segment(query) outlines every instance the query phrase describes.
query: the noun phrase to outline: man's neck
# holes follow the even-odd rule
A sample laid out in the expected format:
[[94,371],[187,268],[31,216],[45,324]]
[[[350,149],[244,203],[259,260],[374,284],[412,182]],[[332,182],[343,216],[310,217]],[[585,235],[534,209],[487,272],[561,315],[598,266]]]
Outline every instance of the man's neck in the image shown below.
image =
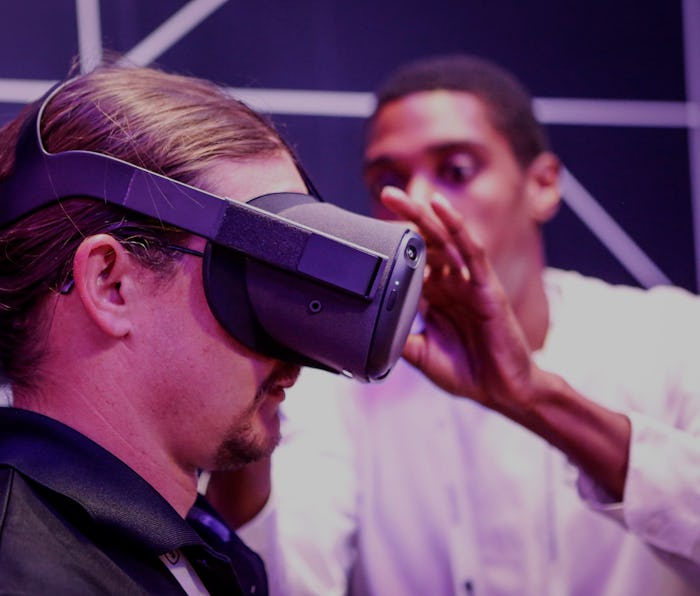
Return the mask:
[[124,410],[120,417],[114,412],[104,412],[95,406],[95,395],[89,404],[84,400],[72,399],[65,394],[50,400],[43,393],[38,394],[20,394],[15,396],[13,405],[48,416],[74,429],[95,442],[121,460],[145,480],[184,518],[196,499],[196,470],[187,470],[170,457],[164,445],[160,444],[156,433],[148,433],[148,429],[142,428],[138,420],[123,421]]
[[526,338],[532,351],[536,351],[542,348],[545,342],[549,327],[549,304],[545,291],[541,272],[534,283],[528,284],[527,288],[518,304],[513,305],[517,317],[521,325]]
[[537,351],[544,346],[549,327],[549,302],[545,291],[544,276],[545,264],[543,250],[543,246],[539,237],[534,237],[532,242],[525,250],[523,257],[513,268],[505,272],[511,285],[504,284],[514,312],[522,328],[531,351]]

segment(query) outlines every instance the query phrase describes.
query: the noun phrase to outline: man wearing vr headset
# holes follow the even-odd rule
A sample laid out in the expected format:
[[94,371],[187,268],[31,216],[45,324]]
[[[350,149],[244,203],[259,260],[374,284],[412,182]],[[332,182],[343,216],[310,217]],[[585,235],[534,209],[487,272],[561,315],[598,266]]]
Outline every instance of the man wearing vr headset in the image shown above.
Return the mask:
[[[268,122],[210,82],[145,68],[105,66],[66,81],[0,131],[0,359],[13,388],[13,407],[0,408],[0,592],[30,594],[265,594],[267,587],[262,564],[201,501],[194,509],[199,470],[232,469],[270,454],[279,436],[278,406],[306,362],[371,378],[387,373],[408,332],[401,321],[413,319],[422,277],[422,240],[403,226],[373,227],[363,241],[348,243],[308,222],[304,226],[292,220],[355,218],[307,194],[307,184],[291,152]],[[282,343],[283,334],[263,329],[265,311],[254,312],[273,277],[295,282],[289,291],[312,296],[306,304],[285,306],[299,336],[306,331],[317,339],[309,349]],[[349,318],[373,316],[371,347],[340,358],[310,318],[332,314],[339,302]],[[353,271],[347,279],[335,274],[337,269]],[[282,218],[273,213],[293,203]],[[322,256],[333,254],[332,271]],[[241,203],[259,197],[254,206]]]
[[[396,71],[379,93],[377,108],[369,123],[365,175],[371,191],[404,218],[430,222],[450,203],[467,221],[449,223],[471,274],[469,282],[434,262],[424,290],[430,300],[424,334],[410,338],[405,355],[436,383],[406,365],[397,367],[383,384],[368,386],[335,382],[328,376],[302,374],[298,397],[286,403],[282,441],[272,460],[272,500],[257,518],[241,529],[241,536],[264,557],[272,586],[285,585],[287,594],[511,595],[515,596],[700,594],[700,307],[697,298],[673,287],[646,291],[609,285],[572,273],[545,268],[540,226],[554,214],[559,200],[558,164],[532,112],[528,94],[510,74],[492,64],[465,55],[423,60]],[[237,504],[226,496],[226,474],[214,476],[208,493],[222,513]],[[272,541],[263,532],[276,526]]]

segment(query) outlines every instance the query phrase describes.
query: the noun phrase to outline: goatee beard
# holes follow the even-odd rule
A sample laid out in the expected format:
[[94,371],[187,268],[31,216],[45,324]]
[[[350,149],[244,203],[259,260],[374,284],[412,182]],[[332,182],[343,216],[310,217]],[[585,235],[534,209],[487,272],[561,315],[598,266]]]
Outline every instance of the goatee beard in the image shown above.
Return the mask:
[[234,425],[219,449],[215,461],[216,469],[223,470],[231,470],[270,456],[281,439],[280,432],[256,442],[251,423],[261,403],[267,398],[269,393],[274,390],[280,379],[290,375],[290,369],[294,369],[298,375],[298,367],[286,364],[274,369],[263,382],[256,393],[253,401],[249,407],[241,416],[241,420],[246,420],[244,424],[239,423]]

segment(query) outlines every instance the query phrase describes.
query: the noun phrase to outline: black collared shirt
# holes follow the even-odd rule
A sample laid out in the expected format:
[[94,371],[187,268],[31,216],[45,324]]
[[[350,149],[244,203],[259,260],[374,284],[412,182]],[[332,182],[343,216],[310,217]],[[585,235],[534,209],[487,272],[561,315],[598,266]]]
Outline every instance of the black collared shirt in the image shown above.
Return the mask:
[[[29,411],[13,408],[0,408],[0,594],[46,595],[131,594],[183,595],[183,589],[158,557],[178,549],[191,562],[210,594],[267,594],[267,586],[261,561],[231,533],[229,540],[217,540],[203,531],[201,535],[187,522],[142,478],[117,458],[83,435],[57,421]],[[216,550],[201,537],[212,541]]]

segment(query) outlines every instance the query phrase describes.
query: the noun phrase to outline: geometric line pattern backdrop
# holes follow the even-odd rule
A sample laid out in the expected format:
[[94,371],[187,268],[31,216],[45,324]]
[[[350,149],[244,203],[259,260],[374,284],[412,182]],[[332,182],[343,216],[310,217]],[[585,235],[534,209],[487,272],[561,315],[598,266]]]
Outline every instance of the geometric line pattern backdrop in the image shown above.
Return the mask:
[[[692,274],[679,283],[696,291],[698,287],[700,252],[700,174],[697,169],[700,159],[700,109],[697,104],[700,97],[700,1],[684,0],[681,5],[679,26],[684,38],[685,81],[686,97],[674,99],[616,99],[589,97],[553,97],[536,94],[535,109],[541,120],[556,131],[564,127],[584,127],[677,130],[686,135],[687,139],[675,160],[685,160],[687,183],[686,208],[691,222],[686,231],[689,254],[672,256],[691,262]],[[372,109],[371,84],[360,90],[304,88],[278,88],[253,84],[237,85],[232,74],[230,81],[218,81],[228,85],[232,93],[283,122],[288,118],[291,141],[303,149],[314,141],[304,140],[303,126],[344,126],[337,121],[352,120],[359,130],[361,121]],[[167,60],[170,51],[183,47],[199,28],[205,28],[219,19],[244,18],[257,7],[226,0],[193,0],[181,2],[174,11],[172,2],[152,2],[161,7],[149,30],[127,46],[115,47],[114,42],[105,45],[119,52],[126,61],[138,64],[156,63],[174,70],[180,69],[177,60]],[[589,192],[575,175],[579,163],[564,156],[568,167],[563,174],[565,201],[572,213],[624,268],[633,282],[643,286],[677,283],[634,238],[623,223]],[[79,55],[81,71],[89,70],[101,60],[107,21],[104,14],[108,3],[95,0],[76,0],[74,6],[75,45]],[[64,73],[58,72],[55,78],[0,77],[0,103],[21,104],[36,98]],[[222,55],[193,43],[187,47],[189,52],[202,52],[202,63],[221,61]],[[12,12],[19,16],[22,11],[42,10],[30,2],[6,11],[6,19],[12,20]],[[309,11],[309,20],[319,5],[311,2],[295,4],[295,11]],[[304,122],[300,128],[299,141],[294,135],[294,122]],[[313,157],[302,156],[314,173]],[[363,205],[356,203],[343,206],[363,211]],[[430,47],[423,52],[416,49],[415,55],[430,52]],[[342,168],[342,157],[337,157],[338,167]],[[191,73],[213,78],[205,72]],[[139,23],[138,12],[134,14],[134,23]],[[309,125],[309,118],[321,123]],[[230,67],[235,74],[235,63]]]

